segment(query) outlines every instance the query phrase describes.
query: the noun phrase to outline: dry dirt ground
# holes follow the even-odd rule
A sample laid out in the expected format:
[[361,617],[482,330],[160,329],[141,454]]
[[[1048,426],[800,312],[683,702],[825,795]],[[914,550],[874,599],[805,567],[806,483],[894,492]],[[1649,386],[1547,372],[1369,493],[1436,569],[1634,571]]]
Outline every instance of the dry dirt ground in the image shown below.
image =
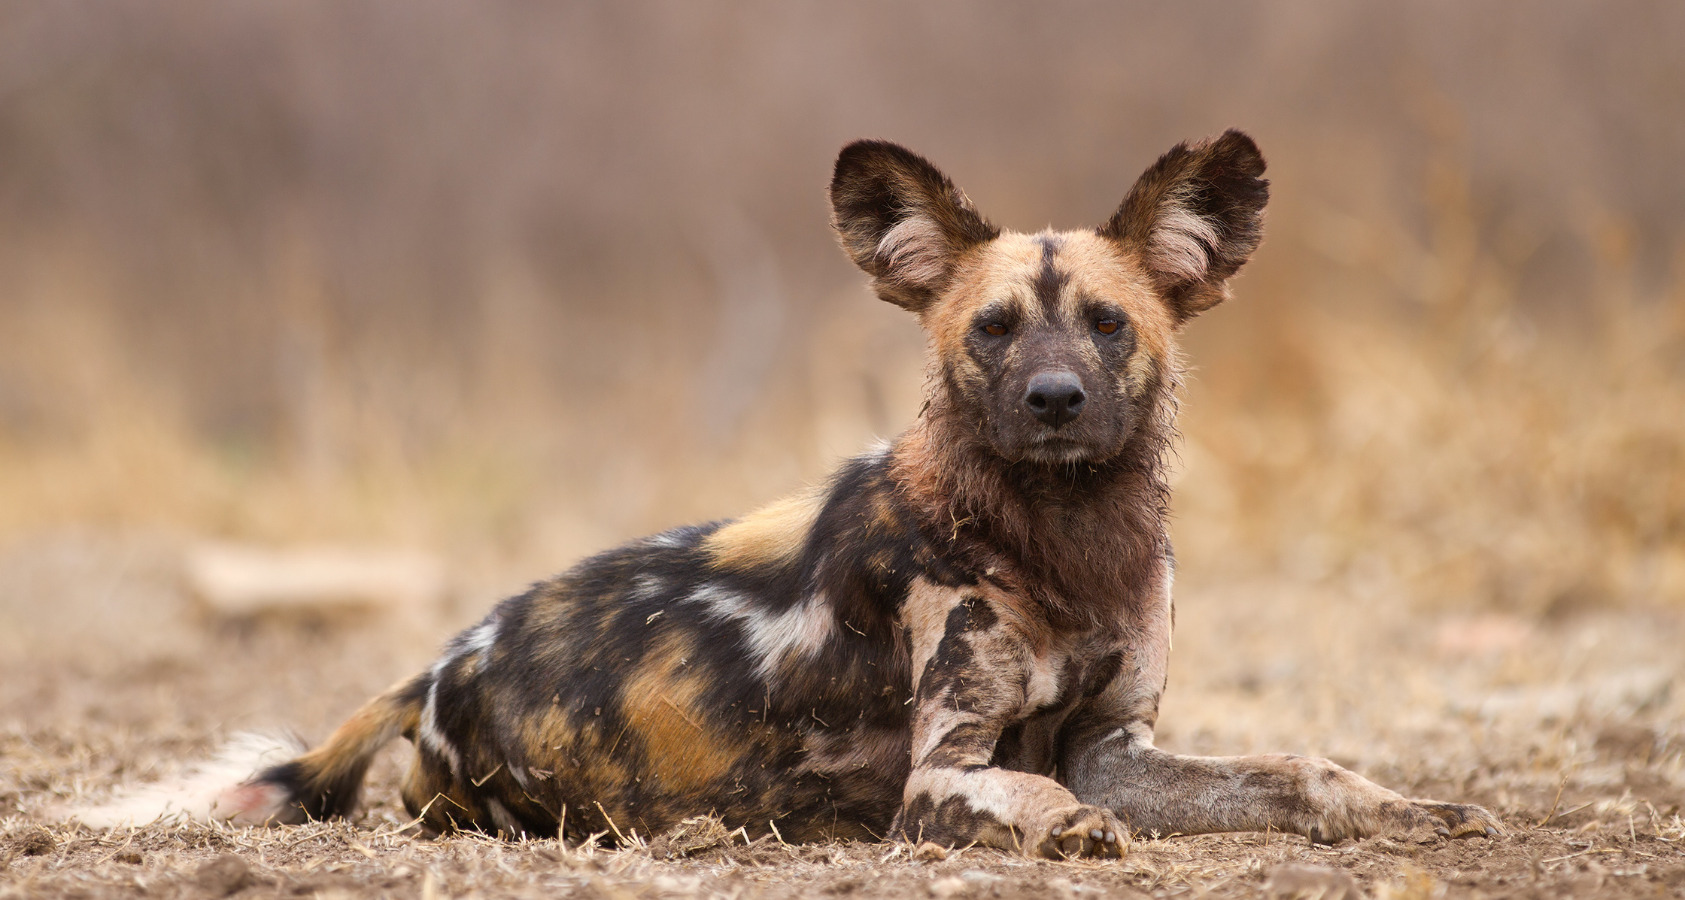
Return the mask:
[[263,830],[172,824],[106,831],[55,822],[51,810],[167,773],[209,753],[233,730],[285,726],[319,738],[367,694],[423,665],[444,635],[519,581],[493,566],[462,565],[458,595],[449,608],[394,620],[225,622],[198,612],[179,586],[178,547],[166,538],[69,535],[22,541],[0,551],[0,897],[681,897],[1164,897],[1341,896],[1346,887],[1372,897],[1685,897],[1685,618],[1664,612],[1584,612],[1541,621],[1498,615],[1416,615],[1382,583],[1189,583],[1180,593],[1176,650],[1159,743],[1185,752],[1234,753],[1275,750],[1324,754],[1409,794],[1485,804],[1501,814],[1510,832],[1497,840],[1375,839],[1322,848],[1285,835],[1137,836],[1123,860],[1102,863],[1030,861],[976,848],[941,855],[892,844],[783,845],[772,839],[748,844],[704,823],[622,849],[419,835],[394,800],[405,747],[393,748],[371,776],[368,808],[352,821]]

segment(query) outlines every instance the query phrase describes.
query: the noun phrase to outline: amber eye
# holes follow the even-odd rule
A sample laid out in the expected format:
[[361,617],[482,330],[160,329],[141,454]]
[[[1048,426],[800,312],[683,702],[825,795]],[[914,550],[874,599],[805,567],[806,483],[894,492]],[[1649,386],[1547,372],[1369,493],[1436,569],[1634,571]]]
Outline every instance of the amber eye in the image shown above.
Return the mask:
[[992,336],[1003,336],[1007,334],[1008,330],[1005,325],[997,322],[992,322],[983,326],[983,331]]
[[1095,324],[1096,330],[1103,334],[1108,335],[1116,333],[1121,325],[1118,320],[1108,318],[1099,320]]

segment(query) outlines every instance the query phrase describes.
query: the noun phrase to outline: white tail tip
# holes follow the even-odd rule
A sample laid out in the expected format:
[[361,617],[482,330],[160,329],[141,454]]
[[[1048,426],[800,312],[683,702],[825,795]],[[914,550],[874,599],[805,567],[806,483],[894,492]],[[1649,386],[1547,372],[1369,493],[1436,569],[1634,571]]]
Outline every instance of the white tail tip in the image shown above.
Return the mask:
[[279,786],[247,783],[256,773],[294,758],[308,749],[295,739],[248,733],[234,736],[214,759],[188,768],[178,774],[153,783],[124,789],[100,805],[60,809],[54,818],[77,821],[94,828],[134,827],[166,819],[207,821],[220,820],[239,825],[261,825],[280,818],[288,798]]

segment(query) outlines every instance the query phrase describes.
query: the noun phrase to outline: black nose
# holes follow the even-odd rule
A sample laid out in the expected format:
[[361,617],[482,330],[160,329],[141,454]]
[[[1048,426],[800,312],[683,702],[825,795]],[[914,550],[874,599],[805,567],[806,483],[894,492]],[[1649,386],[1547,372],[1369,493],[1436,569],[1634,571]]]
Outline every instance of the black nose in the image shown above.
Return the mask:
[[1036,374],[1030,379],[1023,402],[1037,419],[1047,425],[1057,428],[1077,418],[1086,400],[1080,379],[1072,372],[1061,370]]

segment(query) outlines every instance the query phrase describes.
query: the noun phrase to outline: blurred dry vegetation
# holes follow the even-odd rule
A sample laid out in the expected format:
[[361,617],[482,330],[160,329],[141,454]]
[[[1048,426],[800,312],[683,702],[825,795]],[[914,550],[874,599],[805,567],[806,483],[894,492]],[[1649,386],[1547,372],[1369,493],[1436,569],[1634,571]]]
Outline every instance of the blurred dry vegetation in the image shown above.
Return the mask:
[[0,542],[68,529],[289,543],[392,544],[491,560],[535,577],[619,540],[674,524],[735,514],[796,487],[918,413],[922,342],[911,318],[872,299],[829,235],[823,190],[836,149],[860,135],[894,138],[933,158],[998,223],[1022,230],[1102,221],[1142,169],[1173,142],[1242,126],[1265,148],[1274,186],[1266,243],[1227,304],[1192,324],[1176,516],[1183,573],[1195,582],[1261,574],[1323,584],[1357,600],[1544,614],[1591,606],[1685,606],[1685,9],[1670,1],[1585,4],[1263,4],[756,3],[23,3],[0,6]]

